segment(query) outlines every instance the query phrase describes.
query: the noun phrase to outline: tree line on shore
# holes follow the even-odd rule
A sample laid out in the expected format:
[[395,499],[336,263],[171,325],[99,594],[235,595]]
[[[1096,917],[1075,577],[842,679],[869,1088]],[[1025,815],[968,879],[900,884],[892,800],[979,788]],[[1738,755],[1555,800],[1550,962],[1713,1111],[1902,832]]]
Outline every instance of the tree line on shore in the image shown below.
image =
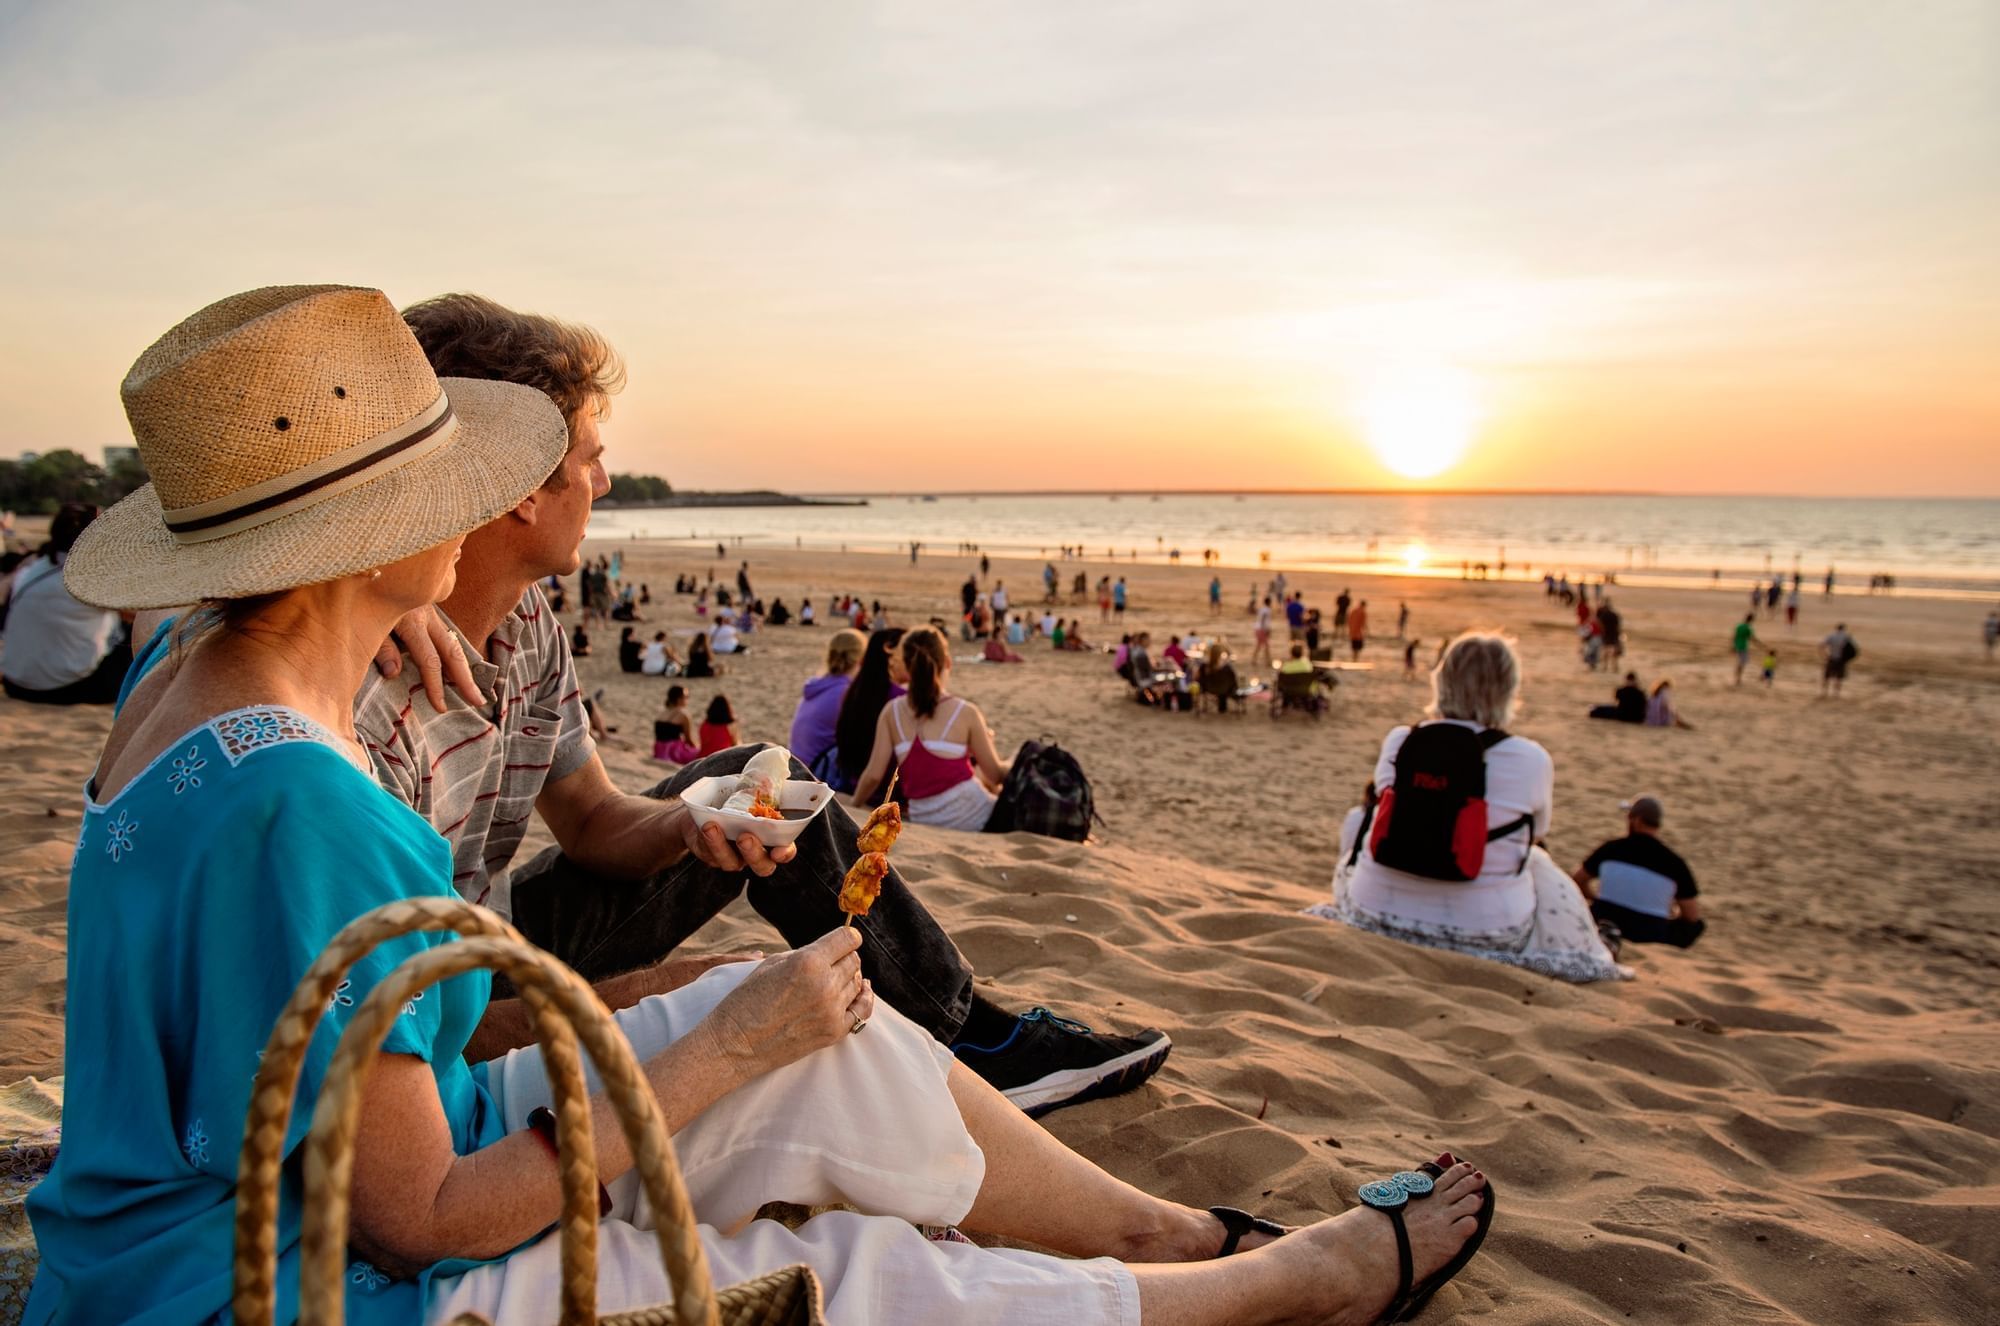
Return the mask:
[[107,470],[72,450],[58,449],[29,459],[0,459],[0,509],[31,515],[51,514],[66,502],[77,502],[108,506],[145,484],[149,477],[142,463],[129,453],[118,457]]
[[[119,454],[108,467],[97,465],[73,450],[59,449],[27,459],[0,459],[0,509],[28,515],[48,515],[65,503],[78,502],[109,506],[146,483],[149,477],[143,463],[130,453]],[[674,492],[668,481],[655,475],[612,474],[607,500],[623,503],[659,502],[671,498]]]

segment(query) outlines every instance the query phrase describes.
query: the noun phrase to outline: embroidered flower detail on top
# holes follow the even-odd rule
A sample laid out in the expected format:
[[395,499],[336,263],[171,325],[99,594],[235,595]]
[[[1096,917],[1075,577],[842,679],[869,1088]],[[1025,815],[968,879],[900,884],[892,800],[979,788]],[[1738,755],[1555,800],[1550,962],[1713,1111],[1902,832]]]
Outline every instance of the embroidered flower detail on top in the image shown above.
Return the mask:
[[274,708],[258,708],[235,713],[214,721],[211,727],[232,765],[239,764],[249,753],[262,748],[291,741],[319,742],[344,751],[341,741],[321,724],[290,710]]
[[106,850],[115,863],[121,861],[124,854],[133,851],[136,831],[140,826],[139,822],[130,817],[129,812],[121,810],[116,819],[107,829]]
[[343,979],[335,989],[329,1000],[328,1011],[332,1012],[339,1007],[353,1007],[355,1002],[351,992],[352,983],[350,979]]
[[416,1004],[424,998],[426,991],[419,991],[403,1006],[402,1015],[414,1017],[417,1011]]
[[198,1118],[190,1122],[184,1135],[183,1149],[189,1164],[197,1166],[206,1164],[209,1159],[209,1140],[202,1120]]
[[350,1284],[368,1292],[377,1292],[391,1283],[391,1277],[364,1261],[354,1261],[348,1269],[348,1280]]
[[199,772],[206,767],[207,762],[200,754],[198,748],[190,747],[184,756],[173,759],[169,780],[173,791],[177,796],[190,788],[200,789],[202,783]]

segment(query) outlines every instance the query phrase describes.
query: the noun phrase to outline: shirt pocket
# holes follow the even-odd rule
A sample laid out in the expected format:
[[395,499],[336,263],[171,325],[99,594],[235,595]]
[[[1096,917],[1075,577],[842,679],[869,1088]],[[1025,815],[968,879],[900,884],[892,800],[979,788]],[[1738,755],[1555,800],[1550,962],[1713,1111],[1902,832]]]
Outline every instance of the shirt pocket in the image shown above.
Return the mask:
[[562,725],[561,713],[554,708],[531,702],[519,705],[508,715],[508,729],[505,735],[505,760],[491,823],[495,829],[513,829],[525,823],[534,811],[535,801],[549,777]]

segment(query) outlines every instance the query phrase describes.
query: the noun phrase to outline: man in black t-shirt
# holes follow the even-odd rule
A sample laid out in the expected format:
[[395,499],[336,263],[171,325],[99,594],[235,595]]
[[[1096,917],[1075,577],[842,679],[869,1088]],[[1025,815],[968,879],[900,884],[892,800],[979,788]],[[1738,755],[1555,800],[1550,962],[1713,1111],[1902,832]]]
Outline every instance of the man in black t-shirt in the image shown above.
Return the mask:
[[1664,810],[1656,796],[1639,796],[1621,805],[1627,813],[1628,835],[1600,845],[1572,875],[1589,898],[1595,919],[1615,924],[1626,941],[1690,947],[1704,930],[1694,877],[1684,860],[1658,837]]
[[1638,724],[1645,723],[1647,711],[1647,695],[1639,685],[1636,673],[1627,672],[1623,684],[1616,690],[1613,704],[1594,706],[1588,715],[1592,718]]

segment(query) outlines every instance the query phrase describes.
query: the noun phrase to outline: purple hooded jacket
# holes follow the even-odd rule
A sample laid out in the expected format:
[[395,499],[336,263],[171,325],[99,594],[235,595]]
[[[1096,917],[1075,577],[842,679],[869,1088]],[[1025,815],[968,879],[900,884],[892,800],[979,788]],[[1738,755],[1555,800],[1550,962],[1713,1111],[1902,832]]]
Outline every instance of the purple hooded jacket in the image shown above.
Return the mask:
[[835,744],[837,721],[843,699],[852,677],[844,675],[821,675],[807,681],[791,727],[788,744],[793,755],[810,767]]

